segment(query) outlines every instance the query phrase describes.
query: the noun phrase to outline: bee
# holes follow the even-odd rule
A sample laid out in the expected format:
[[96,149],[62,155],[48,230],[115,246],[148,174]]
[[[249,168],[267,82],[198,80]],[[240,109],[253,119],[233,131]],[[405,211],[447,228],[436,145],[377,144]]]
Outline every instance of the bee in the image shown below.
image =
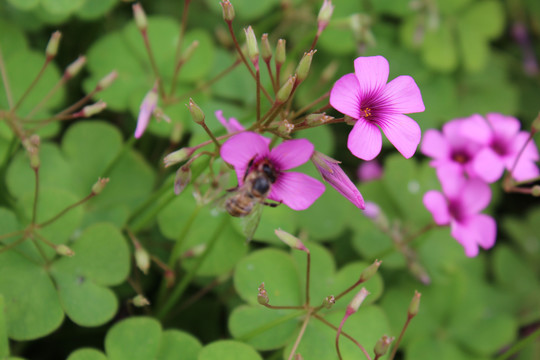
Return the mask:
[[249,163],[243,178],[243,184],[232,190],[235,193],[227,199],[225,203],[225,208],[230,215],[237,217],[245,217],[251,213],[259,205],[266,205],[274,207],[280,203],[270,203],[266,201],[271,189],[272,184],[275,183],[278,174],[272,164],[268,159],[264,159],[254,164],[254,158]]

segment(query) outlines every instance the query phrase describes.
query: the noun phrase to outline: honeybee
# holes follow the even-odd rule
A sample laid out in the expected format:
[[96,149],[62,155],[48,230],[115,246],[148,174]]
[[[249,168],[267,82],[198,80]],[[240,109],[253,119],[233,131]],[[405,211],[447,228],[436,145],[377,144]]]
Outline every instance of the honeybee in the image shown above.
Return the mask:
[[266,159],[264,159],[254,165],[254,158],[249,163],[243,178],[243,184],[232,190],[234,194],[228,198],[225,203],[225,208],[230,215],[237,217],[245,217],[253,212],[254,209],[260,205],[266,205],[274,207],[280,203],[270,203],[266,201],[271,189],[272,184],[277,180],[277,172],[270,161]]

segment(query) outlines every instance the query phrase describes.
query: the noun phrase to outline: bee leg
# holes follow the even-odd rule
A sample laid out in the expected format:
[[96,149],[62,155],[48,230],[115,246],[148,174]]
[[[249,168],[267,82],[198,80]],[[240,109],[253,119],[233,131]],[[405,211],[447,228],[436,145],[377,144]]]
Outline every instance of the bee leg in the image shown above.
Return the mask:
[[237,186],[235,187],[224,190],[227,192],[233,192],[237,190],[238,190],[239,187]]
[[276,207],[282,204],[282,201],[275,203],[273,203],[265,201],[265,202],[262,203],[265,205],[271,207]]
[[254,162],[255,158],[258,155],[255,155],[249,162],[247,167],[246,168],[243,178],[244,183],[247,177],[252,166]]

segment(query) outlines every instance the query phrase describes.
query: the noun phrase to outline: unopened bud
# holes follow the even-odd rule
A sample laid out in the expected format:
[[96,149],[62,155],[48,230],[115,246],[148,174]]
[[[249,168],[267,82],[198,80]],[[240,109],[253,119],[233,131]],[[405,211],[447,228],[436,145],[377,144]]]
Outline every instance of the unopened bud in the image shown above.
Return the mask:
[[163,166],[168,167],[175,164],[183,162],[190,158],[193,153],[194,153],[195,149],[193,148],[188,147],[184,147],[167,155],[163,160],[165,165]]
[[176,278],[175,273],[171,270],[169,269],[165,271],[164,276],[165,281],[168,289],[173,287]]
[[281,66],[286,60],[286,40],[282,39],[278,39],[276,48],[275,57],[275,61],[277,66]]
[[364,282],[370,279],[378,270],[382,262],[383,261],[375,260],[374,263],[365,269],[363,271],[360,276],[360,282]]
[[327,26],[331,18],[334,8],[333,4],[332,4],[331,0],[324,0],[318,15],[317,21],[318,23],[318,33],[320,34]]
[[57,54],[60,40],[62,35],[59,31],[55,31],[51,36],[46,48],[46,56],[48,60],[54,58]]
[[264,33],[261,38],[261,55],[264,61],[267,63],[269,62],[272,56],[272,51],[268,38],[268,34]]
[[132,299],[132,301],[133,305],[137,307],[142,307],[150,305],[150,303],[147,298],[140,294],[136,296]]
[[294,124],[293,124],[286,119],[284,119],[284,120],[280,122],[278,126],[277,131],[279,134],[280,135],[287,138],[294,129]]
[[145,32],[147,29],[148,24],[146,15],[140,3],[136,3],[132,5],[133,13],[135,20],[135,22],[137,27],[140,31]]
[[64,73],[64,77],[68,79],[73,77],[77,75],[85,64],[86,62],[86,57],[84,56],[79,56],[78,58],[67,67]]
[[98,178],[98,180],[92,187],[92,193],[96,195],[100,194],[103,190],[108,182],[109,182],[109,178]]
[[207,245],[205,244],[199,244],[189,249],[185,252],[183,253],[181,257],[184,259],[186,258],[190,258],[197,257],[203,254],[207,248]]
[[540,112],[537,117],[533,120],[531,128],[531,132],[534,133],[539,132],[540,130]]
[[23,144],[29,156],[30,161],[30,165],[32,169],[37,170],[40,166],[39,150],[40,144],[40,137],[37,135],[32,135],[31,137],[24,140]]
[[197,124],[201,125],[205,122],[205,117],[204,113],[200,107],[190,98],[189,103],[185,106],[187,106],[192,118]]
[[276,95],[276,102],[281,103],[283,103],[287,101],[292,92],[294,86],[296,82],[296,74],[295,76],[291,76],[285,83],[278,91]]
[[186,49],[183,53],[182,56],[181,61],[185,63],[186,62],[192,57],[195,51],[198,47],[199,46],[199,42],[198,40],[194,40]]
[[264,282],[259,286],[258,291],[257,300],[261,305],[265,305],[269,303],[269,298],[264,286]]
[[309,126],[317,126],[325,123],[333,119],[335,119],[331,116],[327,115],[324,113],[313,113],[315,114],[310,114],[306,116],[306,124]]
[[220,2],[223,12],[223,17],[226,22],[230,22],[234,20],[235,16],[235,13],[233,5],[231,4],[229,0],[225,0]]
[[316,50],[312,50],[307,53],[304,53],[304,54],[298,65],[296,69],[297,78],[299,82],[301,82],[305,80],[309,72],[314,54],[315,54]]
[[248,26],[248,28],[244,30],[246,38],[247,52],[249,57],[256,68],[258,67],[258,64],[259,50],[256,37],[254,32],[251,26]]
[[309,251],[304,245],[301,240],[287,232],[284,231],[280,229],[276,229],[275,232],[279,239],[287,245],[293,249],[303,250],[301,251],[309,252]]
[[107,104],[101,100],[96,103],[89,105],[85,106],[81,111],[73,115],[80,115],[80,117],[88,118],[103,111],[107,106]]
[[105,89],[109,87],[116,79],[118,75],[117,71],[115,70],[114,70],[108,74],[99,81],[96,87],[96,91],[100,91]]
[[63,244],[59,245],[57,245],[55,249],[57,254],[64,256],[66,256],[71,257],[75,255],[75,253],[72,249],[67,246]]
[[531,190],[531,192],[532,196],[536,197],[540,197],[540,185],[534,185]]
[[354,297],[350,303],[347,308],[347,314],[351,314],[357,311],[365,299],[370,293],[363,287]]
[[139,245],[140,246],[136,246],[134,255],[136,264],[139,269],[145,274],[147,274],[151,264],[150,257],[149,253],[143,247]]
[[323,301],[323,306],[328,309],[329,309],[334,305],[336,301],[334,295],[329,295],[331,296],[327,296]]
[[421,295],[422,294],[415,290],[415,293],[412,299],[408,309],[408,316],[412,318],[413,317],[418,313],[419,309]]
[[387,335],[383,335],[377,342],[374,348],[374,352],[377,357],[380,357],[386,354],[391,344],[394,340],[394,337],[388,337]]
[[179,195],[185,188],[190,182],[191,178],[191,170],[189,166],[188,165],[184,165],[178,169],[175,176],[174,187],[174,194]]

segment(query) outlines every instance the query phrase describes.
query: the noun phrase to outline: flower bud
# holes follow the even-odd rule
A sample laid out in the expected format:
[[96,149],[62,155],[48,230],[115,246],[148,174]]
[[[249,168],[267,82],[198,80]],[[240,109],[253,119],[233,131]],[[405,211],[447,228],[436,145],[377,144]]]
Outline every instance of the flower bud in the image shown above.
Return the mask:
[[309,252],[309,251],[304,245],[301,240],[287,232],[284,231],[280,229],[276,229],[275,232],[279,239],[287,245],[293,249],[303,250],[301,251]]
[[192,118],[197,124],[201,125],[205,122],[205,117],[204,113],[200,107],[194,102],[192,98],[190,98],[189,103],[185,106],[187,106]]
[[383,335],[377,342],[374,348],[374,352],[376,356],[376,357],[380,357],[386,354],[391,344],[394,340],[394,337],[388,337],[387,335]]
[[64,78],[69,79],[77,75],[85,64],[86,62],[86,57],[84,56],[79,56],[78,58],[67,67],[64,73]]
[[99,81],[96,87],[96,91],[99,91],[104,90],[110,86],[116,79],[118,75],[117,71],[115,70],[114,70],[108,74]]
[[312,61],[313,55],[315,54],[316,50],[312,50],[307,53],[304,53],[304,54],[297,67],[295,72],[296,72],[299,83],[305,80],[309,72]]
[[281,66],[286,60],[286,40],[282,39],[278,39],[276,48],[275,57],[275,61],[277,66]]
[[534,185],[531,190],[531,192],[532,196],[536,197],[540,197],[540,185]]
[[284,137],[289,137],[290,133],[292,132],[294,128],[294,124],[290,123],[287,119],[284,119],[284,120],[280,122],[277,128],[277,132],[280,133],[278,134]]
[[411,318],[415,316],[418,313],[419,309],[421,295],[422,294],[415,290],[415,293],[412,299],[408,309],[408,316]]
[[39,150],[40,144],[40,136],[35,134],[28,138],[23,140],[23,144],[29,156],[30,161],[30,165],[32,169],[37,170],[40,166]]
[[58,245],[55,247],[56,253],[60,255],[65,256],[71,257],[75,255],[74,251],[67,246],[63,244],[59,245]]
[[264,33],[261,38],[261,55],[264,61],[267,63],[269,62],[272,56],[272,50],[270,44],[269,45],[268,34]]
[[55,31],[51,36],[51,37],[47,45],[45,53],[48,60],[50,60],[56,56],[58,51],[59,43],[62,35],[59,31]]
[[167,167],[185,161],[191,157],[195,150],[194,148],[186,147],[184,147],[167,155],[163,160],[164,162],[164,166]]
[[363,213],[363,215],[370,219],[374,220],[378,219],[381,213],[381,211],[378,205],[372,202],[366,202],[365,205],[365,209]]
[[176,279],[175,273],[171,269],[167,269],[164,273],[164,277],[166,284],[167,288],[169,289],[173,287]]
[[383,261],[375,260],[373,264],[370,265],[370,266],[363,270],[360,276],[360,281],[364,282],[370,279],[378,270],[382,262]]
[[265,305],[269,303],[269,298],[267,292],[264,287],[264,282],[259,286],[258,291],[257,300],[261,305]]
[[147,298],[140,294],[138,295],[137,295],[131,300],[134,306],[138,307],[142,307],[150,305],[150,303]]
[[334,117],[326,115],[325,113],[313,113],[315,114],[311,114],[307,115],[305,120],[307,125],[312,126],[318,126],[333,119],[334,119]]
[[157,81],[153,87],[145,96],[140,106],[140,110],[138,115],[136,127],[134,134],[134,138],[140,138],[144,133],[149,124],[151,117],[156,109],[159,98],[158,94],[157,85]]
[[276,102],[279,103],[283,103],[287,101],[292,92],[294,86],[296,82],[296,74],[295,76],[289,77],[289,78],[285,83],[278,91],[276,97]]
[[349,304],[347,308],[347,314],[351,314],[357,311],[365,299],[370,293],[363,287],[355,296]]
[[231,22],[233,21],[235,17],[235,13],[233,5],[231,4],[229,0],[225,0],[220,2],[222,9],[223,13],[223,17],[226,22]]
[[109,181],[109,178],[98,178],[98,181],[92,186],[92,190],[91,190],[93,194],[98,195],[102,192],[106,185]]
[[151,264],[149,253],[142,246],[138,245],[135,246],[135,251],[134,255],[136,264],[139,269],[145,274],[147,274],[150,267],[150,262]]
[[78,115],[81,117],[88,118],[103,111],[107,106],[105,102],[104,102],[100,100],[98,102],[90,105],[85,106],[82,110],[77,113],[73,114],[76,116]]
[[182,192],[189,183],[191,179],[191,170],[189,166],[188,165],[184,165],[178,169],[175,176],[174,187],[174,192],[177,196],[178,195]]
[[137,27],[140,31],[145,32],[147,29],[148,24],[146,15],[140,3],[136,3],[132,5],[133,13],[135,20],[135,22]]
[[332,4],[331,0],[324,0],[318,15],[317,21],[318,25],[318,33],[320,34],[327,26],[331,18],[334,8]]
[[205,244],[199,244],[184,252],[181,257],[182,259],[189,258],[197,257],[203,254],[206,249],[207,249],[207,245]]
[[244,30],[246,38],[247,50],[248,55],[255,67],[257,68],[258,66],[259,50],[255,34],[251,26],[248,26],[248,28]]
[[329,295],[331,296],[327,296],[323,301],[323,306],[328,309],[329,309],[334,305],[336,301],[334,295]]

